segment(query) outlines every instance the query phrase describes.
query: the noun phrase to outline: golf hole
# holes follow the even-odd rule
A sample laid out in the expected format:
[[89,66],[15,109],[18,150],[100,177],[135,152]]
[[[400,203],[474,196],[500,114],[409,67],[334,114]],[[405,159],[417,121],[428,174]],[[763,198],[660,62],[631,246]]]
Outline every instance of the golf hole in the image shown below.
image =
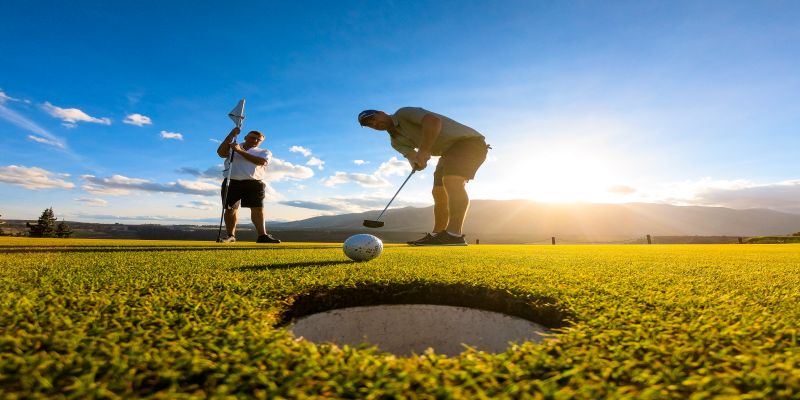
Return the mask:
[[282,313],[280,325],[290,330],[296,338],[310,341],[317,344],[330,343],[342,346],[377,346],[379,350],[402,356],[424,353],[428,349],[447,356],[456,356],[470,347],[490,353],[503,353],[511,343],[538,342],[556,338],[553,329],[565,326],[568,316],[553,299],[502,290],[460,285],[433,283],[410,283],[383,285],[366,283],[354,287],[320,288],[285,300],[291,306]]
[[524,319],[494,312],[462,307],[427,304],[406,304],[343,308],[307,316],[298,320],[289,328],[295,335],[319,344],[324,343],[357,346],[365,344],[377,346],[380,350],[402,356],[421,354],[430,348],[438,354],[455,356],[466,350],[466,345],[489,353],[500,353],[506,350],[511,342],[540,342],[551,332],[543,326]]

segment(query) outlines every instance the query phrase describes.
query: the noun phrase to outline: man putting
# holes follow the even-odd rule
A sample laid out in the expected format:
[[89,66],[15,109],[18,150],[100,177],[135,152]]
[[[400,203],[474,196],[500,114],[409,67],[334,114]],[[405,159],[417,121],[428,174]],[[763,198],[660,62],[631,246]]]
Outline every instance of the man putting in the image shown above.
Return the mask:
[[435,171],[432,193],[434,201],[434,225],[432,234],[426,234],[423,238],[407,243],[419,246],[465,246],[466,242],[462,232],[464,220],[469,206],[469,199],[465,186],[467,181],[474,179],[475,174],[485,160],[489,148],[483,135],[471,128],[444,116],[416,107],[403,107],[391,115],[379,110],[365,110],[358,115],[359,125],[389,132],[392,147],[408,159],[412,167],[417,170],[424,169],[432,155],[441,156]]
[[[235,236],[237,221],[237,212],[240,205],[251,209],[251,219],[258,233],[257,243],[278,243],[282,242],[266,232],[265,219],[263,204],[265,196],[265,185],[262,181],[266,175],[266,169],[271,159],[271,151],[259,147],[265,136],[259,131],[250,131],[245,137],[244,145],[231,144],[240,131],[240,127],[235,127],[223,141],[217,149],[217,153],[220,157],[225,158],[225,170],[230,169],[229,173],[230,179],[226,199],[225,192],[225,180],[222,185],[222,193],[224,204],[224,220],[228,237],[221,242],[231,243],[236,241]],[[233,149],[233,163],[228,157]]]

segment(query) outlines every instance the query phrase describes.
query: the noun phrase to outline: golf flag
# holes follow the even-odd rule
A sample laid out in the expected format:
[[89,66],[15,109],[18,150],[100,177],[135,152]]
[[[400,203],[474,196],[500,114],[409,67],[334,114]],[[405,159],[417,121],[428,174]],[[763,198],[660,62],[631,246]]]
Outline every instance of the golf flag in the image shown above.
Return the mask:
[[243,121],[245,117],[244,114],[244,110],[245,100],[243,99],[238,102],[236,107],[227,115],[233,120],[237,127],[241,127]]

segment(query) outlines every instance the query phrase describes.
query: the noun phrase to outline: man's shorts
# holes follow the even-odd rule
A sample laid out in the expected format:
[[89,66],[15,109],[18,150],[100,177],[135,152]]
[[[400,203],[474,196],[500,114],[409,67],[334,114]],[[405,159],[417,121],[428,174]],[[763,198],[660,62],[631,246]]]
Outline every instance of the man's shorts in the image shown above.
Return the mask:
[[[265,197],[265,184],[258,180],[231,180],[228,188],[226,205],[226,209],[237,209],[241,206],[246,208],[263,207],[263,201]],[[221,193],[223,197],[223,201],[225,201],[225,180],[223,180]]]
[[443,186],[442,176],[448,176],[452,175],[464,177],[467,180],[474,179],[476,172],[485,160],[490,147],[486,144],[484,139],[479,137],[461,140],[457,142],[444,152],[438,162],[434,175],[434,186]]

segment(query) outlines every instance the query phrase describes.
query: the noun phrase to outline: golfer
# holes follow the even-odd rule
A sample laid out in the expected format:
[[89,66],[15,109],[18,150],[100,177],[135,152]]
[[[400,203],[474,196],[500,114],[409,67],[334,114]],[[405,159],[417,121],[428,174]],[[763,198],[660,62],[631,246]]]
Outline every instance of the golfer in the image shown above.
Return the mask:
[[391,115],[379,110],[365,110],[358,115],[359,125],[388,132],[391,139],[391,146],[408,159],[413,169],[420,170],[425,168],[432,155],[441,156],[434,173],[432,194],[434,202],[434,225],[432,233],[408,244],[423,246],[465,246],[466,242],[462,230],[464,221],[469,205],[469,199],[466,189],[466,182],[474,178],[476,172],[485,160],[490,147],[486,144],[484,136],[475,130],[442,115],[417,107],[403,107]]
[[[247,134],[243,145],[235,144],[231,145],[232,140],[240,133],[240,128],[236,127],[230,132],[217,149],[217,153],[221,158],[226,158],[225,165],[226,172],[230,168],[230,181],[227,193],[227,200],[225,196],[225,180],[222,185],[222,193],[225,210],[224,214],[227,236],[222,242],[231,243],[236,241],[235,234],[237,223],[237,213],[239,206],[250,208],[251,212],[251,219],[258,233],[257,243],[280,243],[280,241],[266,232],[265,217],[263,205],[266,185],[261,181],[265,178],[267,166],[271,159],[271,151],[259,147],[265,136],[259,131],[251,131]],[[228,159],[231,149],[234,153],[232,160]]]

